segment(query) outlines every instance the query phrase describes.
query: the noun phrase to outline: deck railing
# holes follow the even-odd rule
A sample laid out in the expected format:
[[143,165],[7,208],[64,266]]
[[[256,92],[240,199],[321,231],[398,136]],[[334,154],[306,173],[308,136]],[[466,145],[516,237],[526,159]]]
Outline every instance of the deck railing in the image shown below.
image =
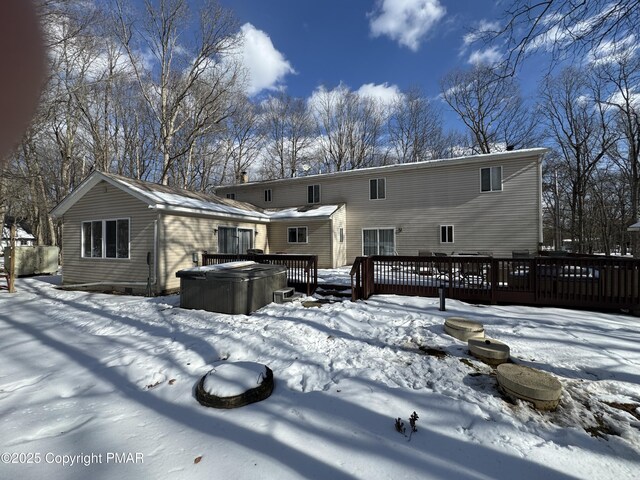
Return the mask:
[[287,275],[288,285],[303,293],[310,295],[314,293],[318,285],[318,265],[317,256],[311,255],[277,254],[220,254],[202,253],[202,266],[212,265],[237,261],[244,261],[249,260],[264,264],[284,265],[287,269]]
[[499,258],[475,256],[422,257],[398,256],[357,257],[352,268],[352,296],[354,300],[367,298],[373,294],[391,294],[429,296],[438,296],[438,287],[444,286],[446,297],[480,303],[514,303],[534,305],[640,310],[640,286],[639,282],[640,260],[606,257],[571,258],[567,257]]

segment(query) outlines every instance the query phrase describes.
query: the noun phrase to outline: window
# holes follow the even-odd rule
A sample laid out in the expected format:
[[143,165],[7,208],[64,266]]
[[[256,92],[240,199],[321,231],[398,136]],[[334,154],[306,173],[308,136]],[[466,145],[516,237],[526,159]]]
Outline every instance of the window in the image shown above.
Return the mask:
[[441,225],[440,228],[440,243],[454,243],[454,226],[452,225]]
[[82,223],[82,256],[86,258],[109,258],[128,259],[130,238],[129,231],[129,219],[116,219],[112,220],[87,221]]
[[342,243],[344,242],[344,229],[345,228],[341,227],[339,229],[339,242]]
[[272,190],[270,189],[266,189],[264,192],[264,201],[267,202],[272,202]]
[[309,185],[308,188],[308,202],[306,203],[320,203],[320,185]]
[[227,193],[226,196],[227,199],[234,199],[234,201],[236,197],[235,193]]
[[494,167],[481,168],[480,171],[481,192],[502,191],[502,167],[498,166]]
[[381,229],[363,229],[363,255],[367,256],[372,255],[393,255],[395,252],[395,228],[383,228]]
[[307,227],[288,227],[288,243],[308,243]]
[[370,200],[385,199],[386,197],[386,178],[379,178],[377,179],[370,179]]

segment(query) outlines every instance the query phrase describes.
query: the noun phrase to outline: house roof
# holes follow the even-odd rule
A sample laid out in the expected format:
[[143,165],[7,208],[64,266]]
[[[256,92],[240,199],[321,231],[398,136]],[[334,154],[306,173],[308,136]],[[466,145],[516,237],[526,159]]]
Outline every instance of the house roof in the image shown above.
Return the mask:
[[205,215],[227,217],[239,217],[247,220],[258,221],[268,221],[269,217],[258,208],[250,204],[220,197],[216,195],[190,191],[128,178],[122,176],[95,171],[88,176],[77,188],[60,202],[50,213],[55,217],[61,217],[78,201],[97,184],[104,181],[128,193],[154,209],[179,213],[196,213]]
[[316,181],[337,176],[357,176],[369,174],[384,174],[388,172],[416,170],[441,166],[449,166],[459,164],[470,164],[491,161],[507,161],[511,159],[521,158],[529,156],[536,156],[541,157],[549,150],[545,148],[532,148],[486,154],[480,154],[444,159],[436,159],[419,162],[406,163],[364,168],[352,170],[319,174],[306,176],[263,181],[252,182],[221,186],[216,188],[216,192],[259,185],[265,185],[285,183],[289,182]]
[[336,205],[309,205],[297,207],[272,209],[268,209],[263,212],[272,220],[293,220],[300,219],[315,220],[328,219],[339,209],[345,205],[343,204]]
[[640,231],[640,219],[639,221],[631,225],[626,229],[629,231]]
[[[19,226],[16,226],[16,239],[25,240],[35,240],[35,237]],[[2,239],[10,239],[10,226],[4,225],[2,232]]]

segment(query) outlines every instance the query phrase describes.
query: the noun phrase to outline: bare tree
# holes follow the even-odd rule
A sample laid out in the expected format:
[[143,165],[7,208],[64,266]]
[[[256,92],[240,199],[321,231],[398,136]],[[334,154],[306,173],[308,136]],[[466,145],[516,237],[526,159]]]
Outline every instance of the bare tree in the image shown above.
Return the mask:
[[[614,144],[610,152],[614,161],[623,174],[623,178],[628,185],[630,206],[629,217],[624,220],[628,225],[638,220],[640,204],[640,57],[632,50],[619,50],[606,61],[599,64],[595,70],[596,75],[602,84],[602,88],[598,90],[598,102],[609,107],[610,113],[614,118],[614,127],[619,133],[619,141]],[[640,257],[640,240],[637,235],[631,235],[634,255]]]
[[243,172],[247,172],[252,167],[259,157],[263,148],[263,136],[259,122],[258,107],[250,101],[246,96],[238,94],[234,103],[236,109],[235,113],[226,120],[224,129],[220,134],[219,139],[222,147],[219,154],[222,162],[222,177],[219,183],[233,183],[241,179]]
[[388,121],[389,143],[396,163],[404,163],[422,161],[434,158],[441,158],[448,156],[447,147],[448,140],[443,131],[443,123],[441,113],[424,95],[419,89],[413,88],[398,97],[392,106],[392,112]]
[[582,56],[590,51],[598,49],[605,45],[628,41],[631,35],[637,35],[637,29],[640,22],[640,0],[514,0],[507,3],[502,18],[501,25],[475,32],[475,36],[482,40],[506,45],[507,51],[505,58],[506,73],[512,75],[527,55],[541,48],[551,52],[555,61],[564,58],[569,54]]
[[606,110],[602,104],[594,101],[594,93],[584,72],[570,67],[555,77],[547,78],[541,89],[541,111],[545,118],[547,129],[547,135],[557,157],[558,164],[562,166],[570,187],[570,205],[571,215],[570,228],[574,248],[579,252],[584,252],[586,247],[585,220],[589,184],[598,167],[604,160],[615,139],[612,135]]
[[376,163],[383,123],[383,118],[381,109],[374,100],[368,97],[362,97],[342,85],[330,91],[323,89],[316,95],[315,104],[315,115],[319,133],[322,143],[323,161],[328,171],[342,171],[371,166]]
[[[141,92],[156,122],[157,143],[161,159],[159,170],[160,183],[168,183],[168,176],[175,162],[181,160],[192,148],[193,144],[204,129],[223,121],[234,111],[227,100],[238,80],[238,65],[231,61],[223,61],[223,56],[232,54],[241,41],[241,37],[237,34],[237,23],[230,10],[224,8],[214,0],[206,1],[201,7],[196,21],[190,13],[188,0],[145,0],[144,22],[140,26],[132,14],[126,10],[124,0],[115,0],[117,34],[128,54]],[[184,111],[194,90],[203,83],[208,87],[200,88],[196,114],[187,115]],[[150,58],[145,61],[142,57],[142,52],[148,52]],[[178,133],[182,141],[176,142]]]
[[510,147],[517,148],[529,147],[534,142],[536,130],[536,118],[525,104],[520,94],[519,87],[515,80],[498,74],[492,67],[477,65],[468,70],[456,70],[447,74],[441,81],[441,94],[446,103],[456,112],[469,131],[475,151],[485,154]]
[[287,178],[299,175],[302,170],[302,163],[308,159],[308,150],[314,140],[314,124],[312,115],[304,99],[292,97],[285,93],[281,93],[266,100],[262,105],[261,124],[265,138],[268,157],[263,166],[263,175],[267,178]]

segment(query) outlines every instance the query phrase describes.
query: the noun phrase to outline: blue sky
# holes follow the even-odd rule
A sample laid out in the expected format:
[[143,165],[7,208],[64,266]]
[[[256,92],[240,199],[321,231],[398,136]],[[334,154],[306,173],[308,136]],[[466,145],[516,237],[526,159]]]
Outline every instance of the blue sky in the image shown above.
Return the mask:
[[[500,18],[504,5],[495,0],[221,0],[222,4],[234,10],[247,38],[246,64],[250,70],[256,72],[251,92],[256,98],[279,88],[294,96],[308,98],[321,84],[330,90],[341,83],[356,91],[364,87],[382,96],[396,89],[404,90],[413,86],[421,87],[427,96],[434,98],[440,93],[439,81],[446,72],[457,67],[470,67],[473,55],[489,59],[500,52],[486,48],[465,45],[465,35],[483,22],[495,22]],[[533,95],[536,79],[524,67],[525,93]],[[448,123],[454,119],[447,115]]]

